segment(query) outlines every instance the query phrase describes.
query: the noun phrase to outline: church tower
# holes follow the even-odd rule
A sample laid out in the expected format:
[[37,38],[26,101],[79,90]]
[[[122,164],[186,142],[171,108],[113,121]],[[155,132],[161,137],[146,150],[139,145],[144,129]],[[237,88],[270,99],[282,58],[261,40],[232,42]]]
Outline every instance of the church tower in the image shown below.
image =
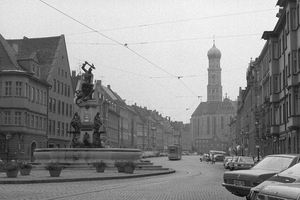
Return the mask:
[[219,49],[217,49],[214,41],[213,46],[208,52],[207,55],[209,60],[208,75],[207,95],[207,102],[213,102],[211,101],[217,102],[221,102],[222,100],[222,94],[221,75],[221,69],[220,65],[221,53]]

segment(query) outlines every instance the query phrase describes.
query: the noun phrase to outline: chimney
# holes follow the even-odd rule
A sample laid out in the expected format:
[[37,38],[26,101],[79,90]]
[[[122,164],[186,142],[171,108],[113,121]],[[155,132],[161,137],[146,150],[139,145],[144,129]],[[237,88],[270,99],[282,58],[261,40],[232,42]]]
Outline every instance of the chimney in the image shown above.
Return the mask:
[[74,70],[72,70],[72,78],[76,77],[76,71]]
[[110,85],[107,85],[107,88],[110,89],[111,89]]

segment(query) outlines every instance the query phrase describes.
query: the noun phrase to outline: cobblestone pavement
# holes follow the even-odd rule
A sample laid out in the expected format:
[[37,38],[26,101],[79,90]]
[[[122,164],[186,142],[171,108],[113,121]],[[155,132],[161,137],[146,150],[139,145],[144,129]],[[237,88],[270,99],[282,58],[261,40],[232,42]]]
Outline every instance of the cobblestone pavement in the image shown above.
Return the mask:
[[166,157],[155,158],[151,159],[154,163],[175,169],[177,172],[172,174],[150,177],[128,179],[97,181],[58,183],[28,184],[0,185],[0,199],[3,200],[52,200],[77,200],[81,199],[98,200],[195,200],[239,200],[243,199],[233,195],[221,186],[223,173],[224,171],[222,164],[218,163],[214,164],[200,163],[198,156],[185,156],[181,161],[168,161]]

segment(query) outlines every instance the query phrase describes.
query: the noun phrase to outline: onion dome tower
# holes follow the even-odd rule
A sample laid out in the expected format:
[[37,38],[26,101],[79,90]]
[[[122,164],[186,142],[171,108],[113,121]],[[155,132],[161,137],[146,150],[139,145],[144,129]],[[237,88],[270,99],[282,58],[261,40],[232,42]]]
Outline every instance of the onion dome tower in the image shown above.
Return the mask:
[[213,43],[213,47],[210,49],[209,50],[207,54],[209,60],[208,75],[207,95],[207,102],[216,101],[214,102],[218,101],[221,102],[222,100],[222,94],[221,75],[221,69],[220,65],[221,53],[219,49],[215,47],[215,40]]

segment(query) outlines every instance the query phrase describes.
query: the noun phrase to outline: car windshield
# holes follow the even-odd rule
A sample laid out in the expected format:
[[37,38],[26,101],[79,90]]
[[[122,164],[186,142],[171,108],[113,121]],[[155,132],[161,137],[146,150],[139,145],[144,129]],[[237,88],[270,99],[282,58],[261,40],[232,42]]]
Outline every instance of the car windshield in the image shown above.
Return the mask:
[[300,163],[297,164],[293,166],[294,167],[288,168],[288,169],[284,171],[279,174],[281,176],[296,176],[300,177]]
[[239,161],[241,162],[252,163],[254,162],[252,157],[240,157]]
[[288,168],[291,163],[293,159],[293,157],[289,157],[273,156],[269,156],[265,158],[251,169],[257,169],[274,170],[278,170],[280,171],[284,169]]

